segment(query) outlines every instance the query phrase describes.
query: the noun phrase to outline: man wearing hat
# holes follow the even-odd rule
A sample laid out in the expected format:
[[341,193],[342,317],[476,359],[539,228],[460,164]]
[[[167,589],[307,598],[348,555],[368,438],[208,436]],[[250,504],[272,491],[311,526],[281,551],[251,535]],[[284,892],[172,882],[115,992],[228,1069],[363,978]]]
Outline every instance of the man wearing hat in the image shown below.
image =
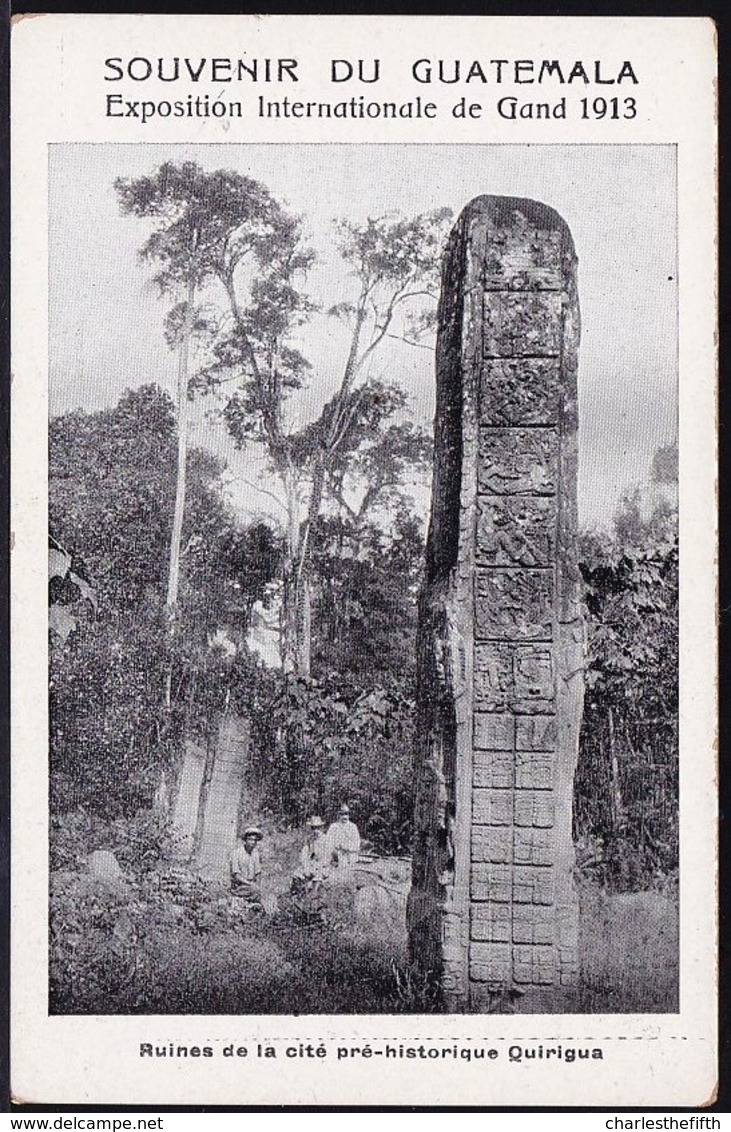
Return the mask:
[[308,920],[322,921],[323,917],[324,898],[323,888],[329,878],[329,853],[324,834],[324,822],[320,816],[314,815],[307,820],[307,837],[300,854],[298,865],[291,882],[291,893],[295,905]]
[[352,884],[355,879],[355,869],[361,846],[361,839],[357,826],[350,818],[350,810],[348,804],[344,803],[339,808],[337,819],[329,827],[326,837],[327,847],[331,862],[334,867],[333,878],[334,883],[341,884]]
[[328,878],[328,853],[323,834],[324,828],[324,823],[321,817],[313,814],[307,821],[307,838],[301,851],[297,870],[294,875],[295,879],[314,882],[320,884]]
[[238,841],[231,860],[231,887],[234,894],[242,897],[252,904],[261,904],[261,861],[259,849],[259,844],[263,838],[261,830],[255,826],[249,826],[244,831],[242,840]]

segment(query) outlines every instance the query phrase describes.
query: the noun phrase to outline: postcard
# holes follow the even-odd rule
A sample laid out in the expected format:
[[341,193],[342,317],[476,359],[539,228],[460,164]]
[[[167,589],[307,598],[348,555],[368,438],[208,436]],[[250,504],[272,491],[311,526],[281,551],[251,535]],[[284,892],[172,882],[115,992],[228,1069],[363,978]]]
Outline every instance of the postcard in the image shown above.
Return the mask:
[[16,1102],[59,1104],[702,1106],[716,1088],[715,448],[716,211],[715,26],[707,19],[55,15],[17,18],[12,31],[13,484],[12,619],[12,1088]]

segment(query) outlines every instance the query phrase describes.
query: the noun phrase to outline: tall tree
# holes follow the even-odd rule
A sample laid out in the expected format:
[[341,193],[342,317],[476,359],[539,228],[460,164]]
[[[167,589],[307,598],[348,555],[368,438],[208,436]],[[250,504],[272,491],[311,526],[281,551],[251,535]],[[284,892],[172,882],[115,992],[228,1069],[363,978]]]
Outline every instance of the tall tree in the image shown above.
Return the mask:
[[[221,170],[208,175],[192,161],[177,165],[167,161],[151,175],[133,179],[118,179],[115,183],[122,213],[152,220],[156,227],[141,248],[141,257],[159,266],[155,279],[161,293],[175,300],[164,325],[168,341],[177,352],[177,468],[175,500],[168,558],[167,605],[172,635],[178,602],[181,544],[185,508],[191,341],[195,333],[209,329],[203,311],[196,305],[201,291],[215,278],[223,283],[227,293],[233,295],[234,277],[244,263],[264,264],[289,253],[294,222],[282,210],[265,187],[246,176]],[[165,697],[168,707],[171,701],[171,671],[167,671]]]
[[311,593],[314,531],[329,492],[346,507],[345,479],[349,471],[371,477],[371,487],[360,500],[361,518],[401,480],[406,462],[422,463],[426,443],[417,430],[393,421],[394,409],[404,405],[403,391],[393,384],[374,379],[371,364],[376,352],[391,337],[414,343],[432,326],[443,232],[449,210],[441,210],[409,219],[382,217],[361,225],[345,222],[338,225],[340,251],[351,279],[352,299],[338,303],[327,312],[347,327],[347,345],[336,389],[314,421],[287,430],[284,411],[289,394],[302,386],[309,366],[290,338],[297,322],[313,312],[293,283],[304,256],[293,247],[290,255],[273,258],[269,274],[252,290],[248,308],[242,304],[233,275],[227,278],[227,290],[234,319],[234,330],[217,342],[215,359],[201,376],[211,386],[239,374],[238,389],[226,400],[225,415],[231,433],[240,446],[257,439],[265,444],[271,466],[282,484],[287,516],[283,575],[282,648],[284,670],[308,676],[311,662]]

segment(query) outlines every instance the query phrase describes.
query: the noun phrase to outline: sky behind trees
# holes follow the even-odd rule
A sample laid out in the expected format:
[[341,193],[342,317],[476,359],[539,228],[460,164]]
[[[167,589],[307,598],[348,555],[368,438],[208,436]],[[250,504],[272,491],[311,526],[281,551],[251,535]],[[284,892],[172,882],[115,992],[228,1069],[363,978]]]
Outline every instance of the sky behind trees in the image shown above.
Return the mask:
[[[554,207],[570,225],[578,254],[582,333],[580,356],[580,517],[585,527],[609,523],[623,490],[647,478],[655,449],[675,439],[677,404],[677,300],[675,154],[672,146],[221,145],[81,145],[52,145],[50,160],[50,407],[53,415],[75,408],[93,410],[113,405],[124,390],[154,381],[173,392],[177,360],[164,341],[163,320],[171,302],[158,298],[149,264],[140,263],[137,252],[150,231],[150,224],[120,215],[114,179],[149,173],[164,161],[196,161],[205,169],[229,168],[261,181],[292,210],[302,215],[319,259],[308,279],[309,294],[323,309],[302,333],[302,350],[315,364],[311,387],[295,395],[290,405],[294,421],[311,420],[333,392],[341,370],[348,337],[323,311],[348,297],[347,269],[337,253],[333,219],[361,219],[397,211],[407,216],[447,206],[457,215],[472,198],[483,193],[532,197]],[[190,442],[212,448],[229,461],[231,500],[242,514],[281,514],[261,481],[261,453],[235,451],[223,428],[198,410]],[[392,341],[374,357],[373,377],[397,381],[410,393],[413,419],[430,424],[434,409],[433,350]],[[417,506],[427,512],[426,492],[416,493]]]

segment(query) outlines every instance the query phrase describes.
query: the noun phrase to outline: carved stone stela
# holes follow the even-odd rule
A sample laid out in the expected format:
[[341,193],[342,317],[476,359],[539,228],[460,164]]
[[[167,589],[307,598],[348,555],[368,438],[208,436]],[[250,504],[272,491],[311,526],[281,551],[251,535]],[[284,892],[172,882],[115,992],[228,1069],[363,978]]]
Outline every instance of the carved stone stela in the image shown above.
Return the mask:
[[432,511],[419,625],[419,686],[414,869],[409,906],[410,941],[413,966],[439,983],[447,1010],[566,1010],[578,977],[578,905],[573,883],[572,794],[583,699],[584,636],[576,541],[577,412],[576,387],[579,326],[575,254],[569,228],[551,208],[529,200],[481,197],[465,208],[450,238],[444,261],[437,350],[437,403]]

